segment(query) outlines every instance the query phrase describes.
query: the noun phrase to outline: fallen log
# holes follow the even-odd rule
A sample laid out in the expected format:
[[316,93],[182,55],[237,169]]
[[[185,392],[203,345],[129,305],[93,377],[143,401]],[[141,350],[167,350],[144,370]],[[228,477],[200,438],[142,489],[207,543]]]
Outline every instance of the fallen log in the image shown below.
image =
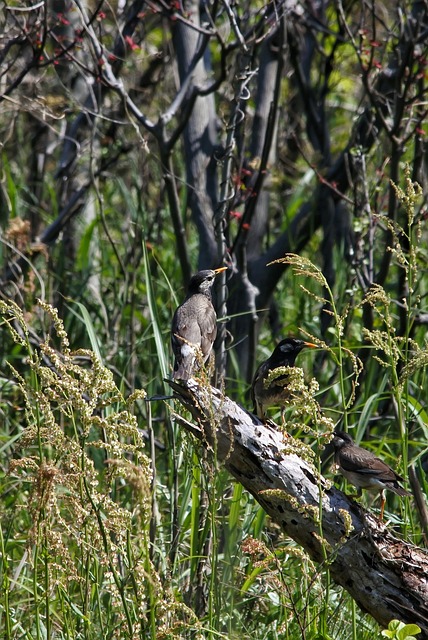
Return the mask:
[[300,455],[298,441],[287,437],[272,425],[266,424],[234,402],[217,389],[191,379],[187,386],[169,381],[175,396],[192,415],[193,423],[175,412],[174,418],[210,449],[215,450],[216,457],[228,470],[254,497],[285,534],[300,544],[314,561],[328,563],[331,578],[349,592],[361,609],[369,614],[385,628],[392,619],[419,625],[422,631],[420,638],[428,639],[428,552],[398,538],[390,532],[385,524],[318,474],[311,462]]

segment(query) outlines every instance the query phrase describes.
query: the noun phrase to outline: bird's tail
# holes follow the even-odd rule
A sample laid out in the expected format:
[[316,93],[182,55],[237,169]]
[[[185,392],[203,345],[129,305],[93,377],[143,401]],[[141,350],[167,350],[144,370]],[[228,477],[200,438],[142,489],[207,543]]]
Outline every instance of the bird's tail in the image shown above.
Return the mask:
[[390,484],[388,487],[389,489],[398,495],[404,497],[413,495],[411,493],[399,485],[397,483],[396,485]]
[[173,378],[174,380],[178,380],[186,382],[188,381],[192,374],[192,366],[188,366],[188,363],[184,362],[183,362],[179,364],[178,364],[176,369],[174,370],[173,374]]

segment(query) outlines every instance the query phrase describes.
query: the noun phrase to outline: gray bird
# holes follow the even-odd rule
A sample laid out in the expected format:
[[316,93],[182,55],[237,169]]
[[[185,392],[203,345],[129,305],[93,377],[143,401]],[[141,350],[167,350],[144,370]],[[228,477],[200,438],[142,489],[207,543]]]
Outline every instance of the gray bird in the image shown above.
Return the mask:
[[173,317],[171,329],[171,340],[173,352],[175,357],[173,379],[187,381],[198,366],[197,352],[200,351],[200,357],[204,364],[209,358],[217,332],[217,317],[212,302],[211,288],[217,275],[228,268],[222,267],[214,270],[203,270],[193,275],[190,281],[187,294],[185,300],[176,310]]
[[303,348],[308,347],[314,348],[317,345],[294,338],[286,338],[277,345],[269,358],[259,365],[254,376],[251,388],[251,397],[254,407],[253,412],[263,420],[267,419],[265,407],[283,406],[289,396],[289,392],[287,388],[287,375],[282,375],[276,378],[267,386],[265,382],[270,372],[275,369],[281,367],[293,367],[297,356]]
[[386,488],[401,496],[410,496],[411,494],[399,485],[399,481],[403,481],[403,478],[399,475],[390,467],[372,453],[356,445],[350,435],[341,431],[335,431],[333,439],[331,442],[335,451],[335,461],[339,468],[340,473],[352,484],[359,489],[375,490],[381,494],[381,509],[380,518],[383,519],[384,508],[386,499],[384,492]]

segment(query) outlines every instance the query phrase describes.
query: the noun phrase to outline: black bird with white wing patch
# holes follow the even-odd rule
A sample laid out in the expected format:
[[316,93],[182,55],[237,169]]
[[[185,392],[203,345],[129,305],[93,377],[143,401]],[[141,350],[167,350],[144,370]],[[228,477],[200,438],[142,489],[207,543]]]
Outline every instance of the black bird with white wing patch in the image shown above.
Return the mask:
[[271,371],[280,367],[293,367],[297,356],[303,348],[308,347],[315,348],[315,344],[294,338],[286,338],[277,345],[269,358],[258,366],[252,382],[251,395],[254,407],[253,412],[260,418],[266,420],[266,407],[283,406],[290,395],[287,389],[287,375],[281,375],[274,379],[269,385],[265,383]]

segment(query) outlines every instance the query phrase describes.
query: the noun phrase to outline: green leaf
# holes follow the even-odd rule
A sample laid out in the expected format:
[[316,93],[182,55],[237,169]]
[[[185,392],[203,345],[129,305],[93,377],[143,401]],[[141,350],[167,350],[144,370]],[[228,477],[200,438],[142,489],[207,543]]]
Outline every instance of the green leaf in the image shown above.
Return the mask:
[[88,270],[90,267],[91,259],[90,248],[95,229],[98,223],[98,219],[94,218],[87,226],[82,234],[80,242],[77,253],[76,268],[78,270]]
[[143,258],[145,277],[146,287],[147,303],[150,315],[156,348],[157,355],[161,372],[162,378],[166,378],[168,375],[168,370],[167,349],[165,345],[165,340],[162,334],[162,325],[160,319],[155,295],[153,285],[153,279],[150,270],[150,263],[145,242],[143,242]]
[[398,631],[397,636],[398,640],[414,640],[414,635],[412,634],[418,634],[422,631],[421,630],[416,624],[406,624]]
[[383,630],[381,633],[382,636],[389,638],[393,640],[416,640],[413,634],[419,634],[422,630],[415,624],[405,624],[399,620],[393,619],[395,620],[391,620],[388,626],[388,630]]
[[404,623],[396,619],[392,619],[394,620],[391,620],[388,626],[388,629],[392,631],[397,631],[401,629],[404,625]]
[[96,354],[100,361],[102,361],[102,356],[99,341],[91,318],[87,309],[85,305],[75,300],[68,298],[67,299],[79,308],[81,315],[80,315],[71,307],[67,304],[67,308],[77,317],[81,320],[85,327],[90,341],[92,350]]

